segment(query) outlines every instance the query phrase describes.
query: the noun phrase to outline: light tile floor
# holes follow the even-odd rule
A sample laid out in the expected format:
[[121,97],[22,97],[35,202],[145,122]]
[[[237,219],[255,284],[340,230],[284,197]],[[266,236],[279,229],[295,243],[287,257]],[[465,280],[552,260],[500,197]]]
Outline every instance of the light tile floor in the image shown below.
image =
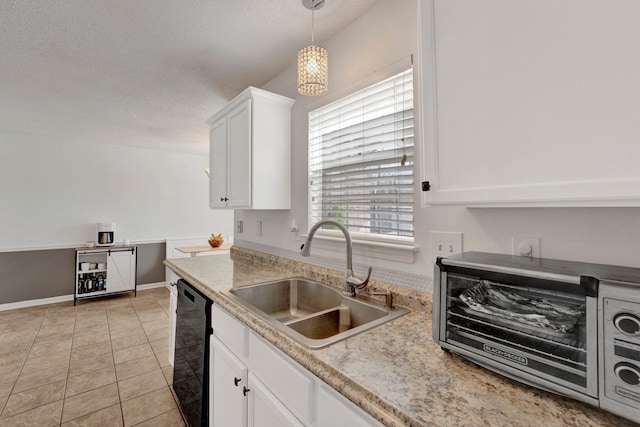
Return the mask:
[[131,294],[79,301],[75,308],[71,302],[0,312],[0,426],[66,426],[134,426],[172,427],[185,425],[169,387],[173,371],[168,361],[169,312],[169,292],[165,287],[138,292],[137,298]]

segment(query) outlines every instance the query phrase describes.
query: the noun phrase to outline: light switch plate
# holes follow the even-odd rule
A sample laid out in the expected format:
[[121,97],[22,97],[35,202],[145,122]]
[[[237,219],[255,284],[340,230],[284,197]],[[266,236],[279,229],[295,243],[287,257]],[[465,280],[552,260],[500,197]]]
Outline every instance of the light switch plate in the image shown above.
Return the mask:
[[432,264],[439,257],[446,257],[463,252],[463,232],[452,232],[430,231],[430,243]]

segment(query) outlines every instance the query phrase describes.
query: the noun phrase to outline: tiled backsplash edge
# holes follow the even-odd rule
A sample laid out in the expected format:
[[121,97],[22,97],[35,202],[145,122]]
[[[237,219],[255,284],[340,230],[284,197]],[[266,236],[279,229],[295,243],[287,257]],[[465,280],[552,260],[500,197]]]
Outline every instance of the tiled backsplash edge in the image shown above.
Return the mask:
[[[275,269],[294,275],[302,276],[341,288],[344,278],[344,260],[340,260],[315,256],[301,260],[293,259],[290,252],[271,247],[236,240],[231,250],[231,258],[239,260],[243,260],[264,268]],[[399,305],[414,309],[431,310],[431,291],[432,287],[427,277],[410,273],[374,267],[370,287],[374,290],[391,290],[394,294],[394,302]],[[360,264],[358,269],[354,263],[354,270],[359,277],[366,275],[366,266]],[[413,286],[407,286],[405,282],[410,282]],[[313,263],[306,261],[312,258]]]

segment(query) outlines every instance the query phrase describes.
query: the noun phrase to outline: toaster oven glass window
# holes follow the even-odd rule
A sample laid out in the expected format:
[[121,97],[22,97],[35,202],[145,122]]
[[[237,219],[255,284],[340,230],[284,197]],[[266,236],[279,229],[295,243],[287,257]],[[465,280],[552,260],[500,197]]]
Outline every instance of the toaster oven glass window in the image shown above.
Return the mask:
[[582,387],[586,385],[587,357],[585,296],[582,287],[573,284],[501,274],[493,277],[484,273],[481,278],[471,272],[449,271],[447,275],[447,319],[446,323],[447,341],[453,341],[487,354],[494,359],[503,360],[513,366],[523,366]]

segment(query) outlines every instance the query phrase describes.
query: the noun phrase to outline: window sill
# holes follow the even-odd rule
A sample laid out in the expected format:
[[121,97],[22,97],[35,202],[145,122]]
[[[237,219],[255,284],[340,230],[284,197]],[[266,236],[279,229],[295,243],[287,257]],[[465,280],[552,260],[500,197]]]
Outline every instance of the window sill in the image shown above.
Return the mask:
[[[376,241],[361,240],[353,238],[352,243],[353,255],[377,258],[393,261],[407,263],[413,263],[415,259],[415,253],[420,249],[412,243],[395,243]],[[323,250],[334,252],[344,252],[345,242],[343,237],[336,237],[318,234],[313,237],[313,248]],[[307,234],[300,236],[306,239]]]

